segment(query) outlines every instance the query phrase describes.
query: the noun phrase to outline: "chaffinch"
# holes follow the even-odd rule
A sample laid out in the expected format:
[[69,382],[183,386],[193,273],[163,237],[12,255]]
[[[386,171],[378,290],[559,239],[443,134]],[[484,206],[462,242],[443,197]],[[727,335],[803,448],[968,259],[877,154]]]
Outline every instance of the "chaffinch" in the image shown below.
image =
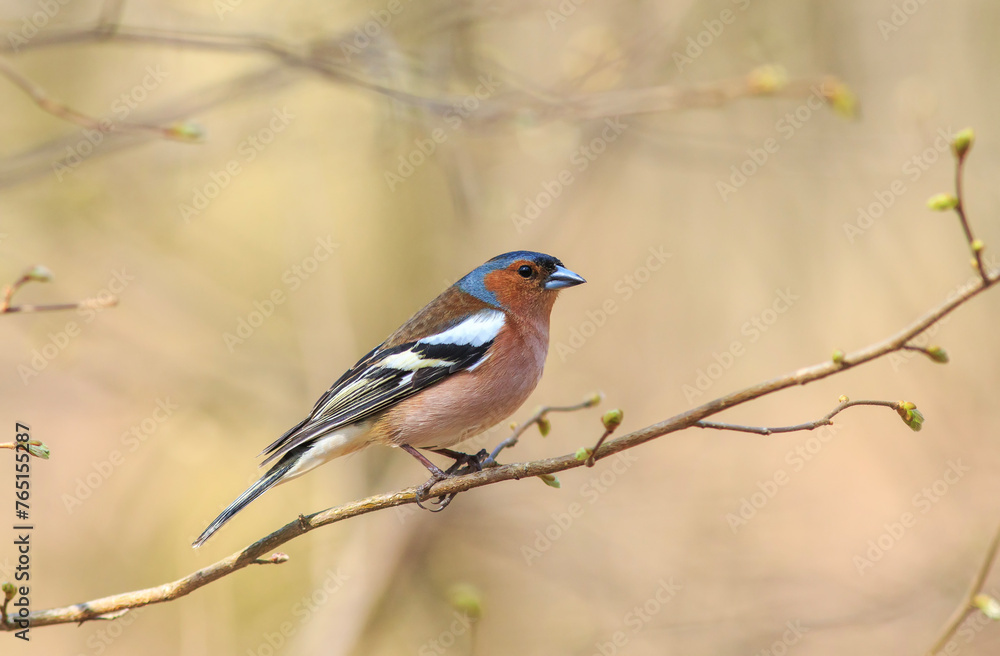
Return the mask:
[[417,313],[340,377],[317,402],[311,414],[264,449],[262,466],[274,462],[270,469],[217,517],[192,545],[198,548],[228,520],[271,487],[297,477],[330,460],[376,443],[400,448],[410,453],[433,473],[422,492],[447,475],[416,449],[427,449],[456,459],[473,458],[447,448],[484,431],[510,416],[522,405],[540,380],[548,348],[550,313],[559,290],[586,282],[552,256],[530,251],[515,251],[496,256],[460,279]]

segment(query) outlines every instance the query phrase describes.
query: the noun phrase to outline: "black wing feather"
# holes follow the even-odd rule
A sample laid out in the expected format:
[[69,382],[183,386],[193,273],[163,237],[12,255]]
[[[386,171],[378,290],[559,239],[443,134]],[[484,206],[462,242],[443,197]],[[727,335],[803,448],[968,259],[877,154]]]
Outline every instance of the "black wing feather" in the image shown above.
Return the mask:
[[[342,376],[317,402],[310,416],[292,428],[265,449],[261,454],[268,456],[260,465],[265,465],[303,443],[346,425],[364,420],[438,382],[451,375],[472,368],[485,357],[494,340],[490,340],[478,346],[467,344],[431,344],[412,342],[384,349],[376,347]],[[406,370],[378,366],[388,357],[411,350],[422,358],[446,361],[448,365],[426,367],[414,370]],[[344,390],[356,383],[357,389],[345,395]]]

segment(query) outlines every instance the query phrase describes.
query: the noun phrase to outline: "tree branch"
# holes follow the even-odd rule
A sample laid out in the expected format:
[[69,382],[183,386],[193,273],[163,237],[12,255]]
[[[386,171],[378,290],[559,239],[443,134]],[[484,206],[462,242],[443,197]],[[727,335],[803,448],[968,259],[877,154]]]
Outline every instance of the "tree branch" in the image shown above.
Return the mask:
[[[32,612],[29,624],[34,627],[99,619],[110,613],[173,600],[257,562],[261,557],[288,542],[315,529],[366,514],[415,502],[416,486],[394,492],[376,495],[309,515],[303,515],[276,531],[226,558],[175,581],[152,588],[114,595],[65,607]],[[847,355],[838,364],[831,361],[804,368],[724,396],[665,420],[608,441],[592,454],[593,460],[601,460],[654,439],[697,425],[699,421],[728,409],[790,387],[816,381],[902,349],[905,344],[959,307],[998,282],[1000,274],[992,271],[985,281],[978,280],[890,337]],[[445,496],[506,481],[561,472],[586,465],[574,453],[530,462],[502,465],[438,482],[426,494],[432,497]],[[11,630],[16,627],[7,623],[0,629]]]
[[496,459],[500,452],[516,445],[521,435],[533,424],[537,424],[543,437],[547,435],[550,429],[550,425],[547,419],[547,415],[552,412],[570,412],[595,406],[602,400],[602,394],[593,394],[580,403],[566,406],[542,406],[530,417],[519,425],[513,426],[512,434],[498,445],[482,463],[483,467],[491,467],[496,465]]
[[[985,607],[991,600],[995,606],[996,601],[988,597],[984,599],[981,593],[987,577],[1000,549],[1000,527],[998,527],[991,541],[984,558],[976,572],[967,590],[962,602],[947,621],[939,636],[927,653],[927,656],[932,656],[943,649],[958,629],[970,615],[978,611],[986,612]],[[995,608],[992,614],[996,614]]]

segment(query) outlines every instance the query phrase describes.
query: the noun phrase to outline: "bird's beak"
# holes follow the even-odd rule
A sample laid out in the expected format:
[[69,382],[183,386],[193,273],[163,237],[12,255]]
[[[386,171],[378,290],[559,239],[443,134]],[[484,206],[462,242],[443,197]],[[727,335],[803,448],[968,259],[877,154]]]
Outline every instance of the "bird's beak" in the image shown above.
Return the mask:
[[581,284],[587,282],[584,278],[572,271],[558,264],[555,270],[549,275],[544,285],[545,289],[550,290],[557,290]]

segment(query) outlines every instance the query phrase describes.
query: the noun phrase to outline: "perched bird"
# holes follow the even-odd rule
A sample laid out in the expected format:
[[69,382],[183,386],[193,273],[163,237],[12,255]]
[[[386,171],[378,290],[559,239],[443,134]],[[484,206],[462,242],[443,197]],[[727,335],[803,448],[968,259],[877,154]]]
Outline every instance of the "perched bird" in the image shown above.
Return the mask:
[[198,548],[229,519],[274,485],[293,479],[330,460],[374,444],[400,447],[415,457],[433,473],[423,490],[447,475],[416,449],[428,449],[455,458],[473,458],[446,448],[481,433],[511,415],[522,405],[540,380],[548,348],[550,313],[559,290],[586,282],[552,256],[530,251],[515,251],[496,256],[460,279],[417,313],[340,377],[316,404],[311,414],[267,447],[261,466],[274,462],[268,471],[218,516],[192,544]]

